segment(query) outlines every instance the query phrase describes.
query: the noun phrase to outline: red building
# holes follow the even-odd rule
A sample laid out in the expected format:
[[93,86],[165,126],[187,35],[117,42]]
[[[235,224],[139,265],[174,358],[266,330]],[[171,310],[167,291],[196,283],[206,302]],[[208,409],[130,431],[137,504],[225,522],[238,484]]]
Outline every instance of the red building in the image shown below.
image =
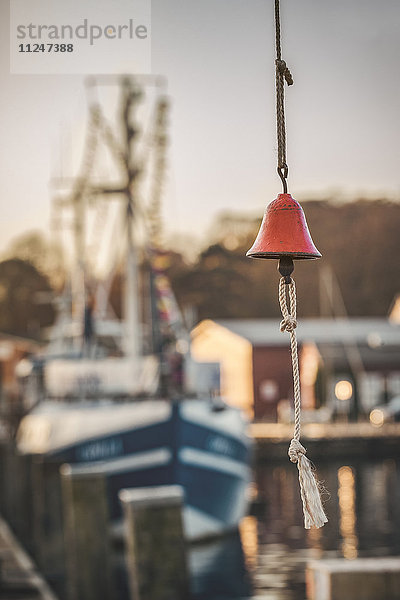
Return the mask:
[[[323,407],[324,411],[340,418],[357,418],[368,415],[375,406],[386,402],[395,396],[400,396],[400,325],[383,318],[300,319],[297,331],[299,346],[301,388],[303,409],[315,410]],[[221,371],[221,391],[228,401],[244,409],[257,421],[275,422],[279,420],[285,420],[292,404],[293,390],[291,363],[288,334],[280,332],[278,320],[204,320],[192,331],[192,352],[196,360],[219,362]]]

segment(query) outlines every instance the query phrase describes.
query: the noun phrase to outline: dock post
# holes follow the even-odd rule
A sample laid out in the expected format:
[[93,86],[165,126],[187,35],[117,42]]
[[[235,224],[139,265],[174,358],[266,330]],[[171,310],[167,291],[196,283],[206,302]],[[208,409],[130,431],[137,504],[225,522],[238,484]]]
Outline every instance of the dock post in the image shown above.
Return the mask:
[[353,560],[341,559],[322,559],[309,562],[306,569],[307,597],[310,600],[360,600],[375,600],[381,598],[387,600],[398,600],[400,596],[400,557],[377,557],[375,558],[360,558]]
[[13,460],[14,470],[13,474],[14,482],[14,504],[15,516],[12,524],[15,532],[18,538],[24,545],[28,551],[32,550],[32,512],[31,508],[32,502],[31,458],[31,456],[19,454],[15,448],[15,455]]
[[25,456],[18,453],[14,441],[9,439],[0,439],[0,513],[7,521],[22,542],[30,552],[32,549],[32,518],[31,509],[32,499],[31,476],[31,456]]
[[14,500],[13,487],[12,468],[11,464],[12,452],[10,449],[11,442],[5,439],[0,441],[0,509],[2,514],[8,522],[12,522],[12,508]]
[[60,470],[61,475],[64,516],[64,533],[67,574],[67,597],[71,600],[111,600],[114,596],[114,591],[111,561],[111,551],[109,541],[109,518],[106,477],[101,470],[88,472],[84,467],[74,466],[65,463]]
[[126,558],[131,596],[131,600],[187,600],[191,597],[183,527],[183,487],[175,485],[155,487],[126,489],[120,491],[119,497],[123,507],[126,542]]
[[63,519],[62,512],[61,484],[59,471],[61,465],[59,461],[47,460],[42,455],[36,455],[31,462],[32,492],[32,504],[33,522],[32,526],[33,538],[33,555],[36,563],[43,574],[55,589],[57,593],[61,595],[64,584],[64,546],[62,536]]

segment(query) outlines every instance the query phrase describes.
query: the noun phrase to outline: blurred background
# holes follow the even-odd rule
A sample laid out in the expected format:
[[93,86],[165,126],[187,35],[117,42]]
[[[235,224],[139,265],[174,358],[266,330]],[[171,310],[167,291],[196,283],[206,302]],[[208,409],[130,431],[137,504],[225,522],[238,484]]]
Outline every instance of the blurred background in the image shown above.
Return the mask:
[[[399,104],[400,6],[396,0],[316,3],[311,0],[284,0],[281,7],[283,56],[293,74],[294,85],[286,89],[287,137],[290,193],[302,204],[313,239],[324,258],[295,264],[298,299],[300,366],[305,443],[328,492],[324,496],[329,522],[322,530],[303,530],[296,467],[286,463],[286,445],[291,436],[292,379],[287,337],[279,332],[276,261],[253,261],[244,257],[257,234],[265,206],[281,192],[276,166],[273,0],[152,1],[152,71],[165,76],[169,110],[156,228],[163,247],[163,270],[187,331],[191,332],[191,355],[197,361],[218,365],[219,391],[228,404],[246,413],[254,443],[253,475],[249,493],[249,511],[235,536],[190,550],[192,588],[195,599],[267,598],[271,600],[305,599],[305,563],[312,559],[400,556],[400,523],[396,508],[400,499],[400,266]],[[58,299],[70,287],[70,273],[79,252],[70,239],[75,226],[62,201],[80,169],[87,145],[86,108],[92,99],[81,76],[9,75],[8,6],[2,2],[0,125],[1,130],[0,315],[0,379],[4,437],[17,430],[25,392],[15,371],[21,360],[45,352],[60,306]],[[91,289],[107,279],[111,310],[118,321],[123,318],[126,283],[122,253],[116,252],[112,272],[104,248],[105,238],[112,248],[118,241],[102,229],[117,216],[115,208],[95,210],[89,197],[84,208],[91,212],[85,242]],[[116,172],[105,152],[94,165],[91,177],[97,181]],[[108,90],[97,97],[107,114],[112,112],[118,97]],[[140,269],[145,270],[147,258],[142,254]]]

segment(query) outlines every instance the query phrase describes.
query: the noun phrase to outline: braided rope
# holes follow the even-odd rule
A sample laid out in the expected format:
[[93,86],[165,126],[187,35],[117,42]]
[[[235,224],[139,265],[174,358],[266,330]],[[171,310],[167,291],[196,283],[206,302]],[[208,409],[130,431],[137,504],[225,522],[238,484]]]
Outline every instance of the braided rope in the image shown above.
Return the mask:
[[[290,335],[290,343],[293,374],[294,390],[294,399],[295,419],[294,434],[293,438],[298,441],[300,437],[301,400],[297,342],[296,331],[297,324],[296,317],[296,289],[294,280],[291,278],[290,284],[285,284],[285,279],[282,277],[279,282],[279,302],[283,318],[280,324],[280,332],[288,331]],[[286,298],[286,287],[288,287],[289,294],[290,310],[288,308]],[[291,462],[298,462],[296,460]]]
[[[286,278],[282,277],[279,282],[279,302],[283,318],[280,324],[280,332],[287,331],[290,335],[290,343],[293,375],[294,393],[294,432],[288,452],[289,457],[292,462],[297,464],[299,474],[300,490],[303,507],[305,528],[308,529],[312,526],[319,528],[323,526],[327,519],[323,509],[319,492],[319,485],[311,468],[311,464],[306,455],[306,450],[300,442],[301,414],[301,398],[298,353],[296,330],[297,326],[296,313],[296,289],[294,281],[291,277],[289,285],[284,282]],[[289,309],[287,303],[287,288],[289,297]]]
[[284,97],[284,80],[289,85],[293,85],[293,78],[285,62],[281,57],[281,42],[280,37],[281,33],[280,22],[280,15],[279,0],[275,0],[275,21],[276,65],[276,105],[277,127],[278,157],[278,169],[285,169],[284,177],[286,178],[287,174],[286,153],[286,137],[285,120]]

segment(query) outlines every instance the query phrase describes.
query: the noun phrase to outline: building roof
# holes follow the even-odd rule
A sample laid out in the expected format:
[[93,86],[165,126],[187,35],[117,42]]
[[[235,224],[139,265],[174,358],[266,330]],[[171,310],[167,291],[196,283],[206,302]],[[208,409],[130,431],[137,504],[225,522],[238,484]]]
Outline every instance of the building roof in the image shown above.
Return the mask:
[[[321,318],[303,319],[299,318],[298,322],[297,335],[299,342],[313,342],[317,344],[347,344],[355,343],[373,348],[384,346],[400,346],[400,325],[391,322],[386,318],[343,318],[333,319]],[[279,319],[230,319],[228,320],[214,320],[217,324],[246,339],[255,346],[271,346],[288,345],[288,336],[280,332],[279,325]]]

